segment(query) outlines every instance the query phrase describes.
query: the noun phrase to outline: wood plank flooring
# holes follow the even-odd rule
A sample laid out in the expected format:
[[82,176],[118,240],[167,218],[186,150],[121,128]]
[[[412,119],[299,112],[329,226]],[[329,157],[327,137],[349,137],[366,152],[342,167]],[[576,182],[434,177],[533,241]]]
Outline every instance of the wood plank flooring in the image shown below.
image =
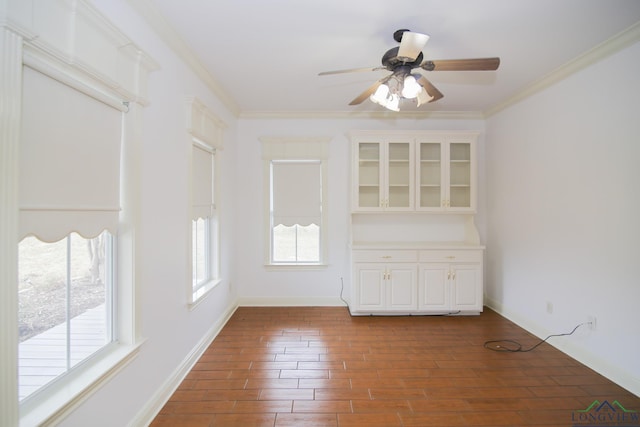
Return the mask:
[[[526,349],[540,340],[487,308],[480,316],[459,317],[425,316],[389,317],[351,317],[344,307],[257,308],[241,307],[235,313],[154,420],[150,426],[208,426],[330,427],[365,426],[521,426],[534,425],[555,426],[594,425],[588,418],[606,414],[617,417],[617,425],[639,425],[640,399],[546,343],[527,353],[499,353],[485,349],[483,345],[486,340],[507,339],[519,341]],[[584,411],[595,401],[600,402],[589,411]]]

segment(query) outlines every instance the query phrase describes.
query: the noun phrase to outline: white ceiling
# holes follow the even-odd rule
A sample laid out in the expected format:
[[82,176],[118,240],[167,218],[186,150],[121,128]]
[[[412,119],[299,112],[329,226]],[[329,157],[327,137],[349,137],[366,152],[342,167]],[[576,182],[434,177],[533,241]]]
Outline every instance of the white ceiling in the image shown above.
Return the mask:
[[[245,0],[147,0],[146,7],[152,6],[176,32],[210,74],[213,85],[237,114],[326,113],[385,111],[368,100],[357,106],[347,106],[351,100],[389,72],[385,70],[323,76],[317,76],[320,71],[379,66],[384,51],[398,45],[393,39],[393,31],[403,28],[427,34],[431,37],[424,50],[425,59],[449,59],[499,56],[502,63],[497,71],[424,72],[426,77],[444,94],[444,99],[421,107],[416,111],[435,112],[486,112],[508,101],[550,74],[640,21],[640,1],[635,0]],[[416,112],[415,104],[400,105],[403,111]],[[129,0],[135,6],[144,0]]]

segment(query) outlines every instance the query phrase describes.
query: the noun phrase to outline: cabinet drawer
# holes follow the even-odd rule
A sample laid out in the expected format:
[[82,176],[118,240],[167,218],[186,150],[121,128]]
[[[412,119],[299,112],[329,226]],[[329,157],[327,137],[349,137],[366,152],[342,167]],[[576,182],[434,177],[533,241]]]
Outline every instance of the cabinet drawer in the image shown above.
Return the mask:
[[421,250],[419,254],[419,262],[444,262],[448,263],[455,262],[482,262],[482,250]]
[[352,252],[353,262],[417,262],[418,258],[418,251],[412,250],[355,250]]

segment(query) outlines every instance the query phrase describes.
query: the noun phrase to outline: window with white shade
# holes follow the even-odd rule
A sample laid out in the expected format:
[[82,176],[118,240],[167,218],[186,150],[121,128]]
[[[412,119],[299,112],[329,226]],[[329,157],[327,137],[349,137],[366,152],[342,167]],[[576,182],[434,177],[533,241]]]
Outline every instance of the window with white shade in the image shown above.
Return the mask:
[[322,209],[321,162],[317,160],[273,160],[271,164],[271,255],[271,263],[320,263],[320,230],[322,223]]
[[217,213],[215,203],[214,181],[215,155],[214,149],[199,141],[194,139],[192,146],[192,216],[191,221],[192,243],[191,247],[192,269],[192,302],[196,301],[207,292],[218,275],[217,251],[218,243]]
[[278,267],[324,265],[326,258],[326,177],[328,141],[316,139],[264,139],[263,144],[263,157],[265,161],[265,178],[267,199],[267,226],[268,234],[267,265]]
[[216,202],[217,189],[216,174],[216,164],[219,150],[223,150],[223,131],[226,127],[225,123],[210,111],[200,100],[193,98],[190,102],[187,116],[188,130],[191,136],[189,140],[190,146],[190,158],[191,178],[190,182],[191,218],[190,230],[191,234],[191,275],[189,283],[189,300],[192,307],[221,281],[219,263],[219,223],[218,210]]
[[23,402],[82,367],[83,363],[116,340],[114,298],[116,286],[114,270],[116,237],[118,233],[120,206],[120,170],[122,139],[123,105],[114,99],[111,103],[101,101],[36,70],[25,66],[23,70],[23,99],[21,135],[19,157],[19,263],[18,267],[19,293],[19,395]]

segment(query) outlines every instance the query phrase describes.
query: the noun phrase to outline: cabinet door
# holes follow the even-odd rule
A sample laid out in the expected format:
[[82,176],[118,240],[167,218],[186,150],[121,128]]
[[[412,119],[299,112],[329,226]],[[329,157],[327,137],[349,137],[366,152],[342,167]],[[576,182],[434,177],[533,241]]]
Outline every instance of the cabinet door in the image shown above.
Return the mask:
[[370,263],[355,264],[355,273],[356,301],[357,305],[356,310],[381,310],[385,308],[385,278],[386,274],[385,267],[380,264]]
[[427,311],[448,311],[450,308],[450,291],[449,282],[450,272],[448,264],[432,263],[421,264],[419,268],[419,309]]
[[456,210],[467,211],[475,208],[474,203],[475,194],[473,193],[475,183],[473,178],[475,170],[474,163],[474,152],[472,144],[468,142],[449,142],[447,146],[448,169],[446,206],[448,210]]
[[397,264],[389,264],[386,269],[387,302],[386,307],[389,309],[413,310],[417,309],[417,270],[415,265]]
[[452,282],[452,297],[453,299],[452,310],[467,310],[482,311],[482,289],[481,266],[474,264],[455,264],[451,266]]
[[417,208],[420,210],[440,210],[443,206],[443,204],[446,199],[444,183],[445,179],[443,164],[443,146],[441,141],[435,141],[431,142],[420,142],[417,146],[418,163],[417,172]]
[[383,203],[385,210],[401,211],[406,210],[412,210],[414,205],[414,161],[413,144],[409,142],[389,142],[385,144],[386,151],[385,184],[385,195]]
[[355,146],[355,150],[354,157],[356,162],[354,165],[354,179],[355,183],[353,200],[354,206],[354,210],[382,210],[382,202],[385,197],[383,190],[383,177],[385,166],[383,162],[383,155],[384,147],[381,142],[358,142]]

